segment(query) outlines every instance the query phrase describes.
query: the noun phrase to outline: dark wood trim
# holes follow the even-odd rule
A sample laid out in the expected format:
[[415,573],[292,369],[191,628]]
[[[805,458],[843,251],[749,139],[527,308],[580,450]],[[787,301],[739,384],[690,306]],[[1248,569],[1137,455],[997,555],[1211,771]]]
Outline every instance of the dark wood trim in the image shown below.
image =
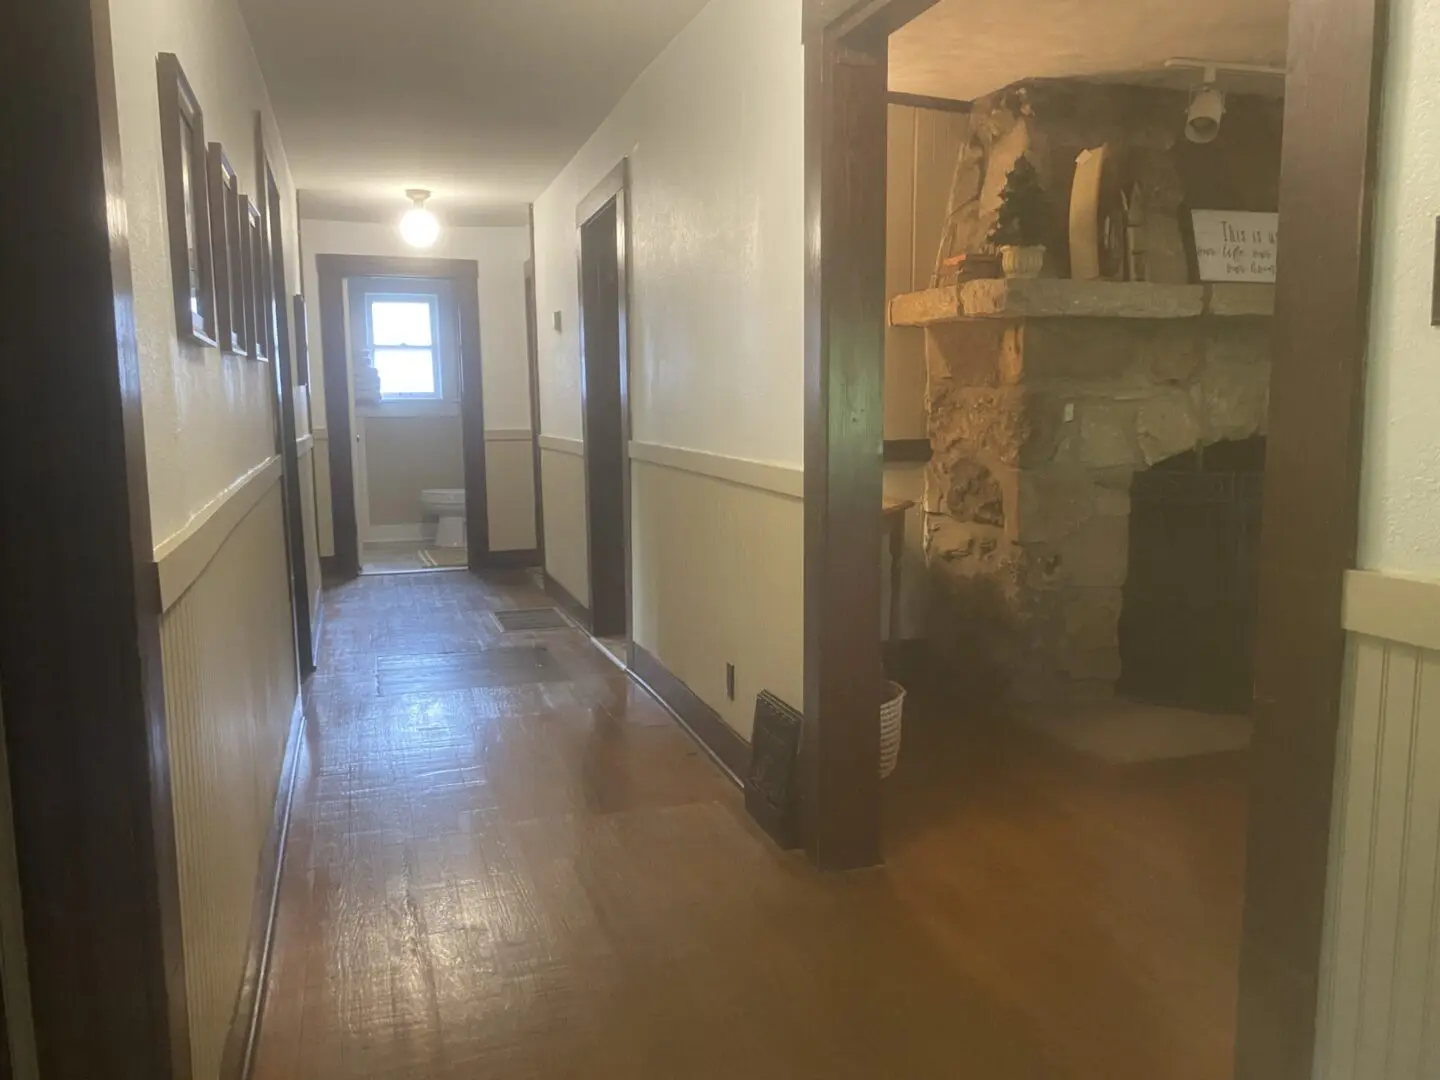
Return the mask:
[[296,293],[292,299],[292,332],[295,349],[296,386],[308,388],[310,380],[309,375],[310,360],[309,355],[308,311],[304,294]]
[[577,204],[576,215],[576,227],[581,227],[607,206],[613,200],[628,190],[629,180],[629,157],[623,159]]
[[938,111],[968,114],[973,110],[973,102],[932,96],[891,91],[888,95],[888,104]]
[[290,723],[271,823],[262,851],[245,966],[233,1021],[223,1049],[220,1076],[225,1080],[246,1080],[251,1074],[271,957],[280,892],[280,882],[299,763],[305,744],[306,718],[303,694],[297,694]]
[[1309,1080],[1313,1071],[1337,741],[1342,719],[1341,687],[1346,641],[1341,624],[1342,577],[1356,562],[1365,363],[1369,327],[1374,193],[1383,54],[1390,13],[1387,0],[1292,0],[1279,208],[1286,232],[1278,272],[1256,642],[1255,721],[1236,1058],[1237,1080]]
[[[629,375],[629,312],[631,304],[631,239],[629,161],[625,158],[585,197],[577,211],[576,249],[579,285],[582,437],[585,448],[585,493],[587,508],[587,563],[590,573],[592,629],[598,634],[614,635],[621,630],[629,642],[633,626],[631,483],[628,449],[630,442]],[[617,323],[619,398],[619,418],[593,414],[586,327],[584,229],[613,203],[616,219]],[[595,597],[607,595],[596,587],[611,571],[597,560],[594,541],[595,523],[602,518],[601,508],[613,507],[617,494],[621,512],[622,580],[618,586],[623,592],[623,613],[612,612]],[[618,494],[602,474],[596,451],[599,445],[618,445],[621,457]],[[594,421],[603,420],[607,426],[596,431]],[[623,617],[623,628],[613,624]]]
[[544,586],[546,594],[554,601],[557,606],[589,632],[591,626],[591,617],[588,607],[571,594],[566,587],[556,579],[546,570],[544,574]]
[[632,643],[630,651],[630,666],[633,677],[658,699],[721,767],[737,785],[743,786],[743,778],[750,769],[751,747],[720,715],[642,646]]
[[[327,556],[321,554],[320,559],[322,584],[326,586],[337,584],[350,579],[358,575],[358,568],[351,574],[348,569],[341,561],[338,556],[333,555]],[[319,639],[317,634],[317,653]]]
[[7,111],[6,152],[0,158],[1,355],[25,360],[0,365],[0,636],[0,681],[20,889],[39,1071],[49,1079],[185,1080],[192,1074],[159,623],[161,606],[154,563],[137,344],[108,4],[100,0],[53,0],[8,23],[7,97],[25,106]]
[[910,463],[927,463],[932,459],[933,449],[929,439],[886,439],[883,446],[883,461],[887,464]]
[[290,331],[290,306],[286,275],[286,248],[280,192],[266,149],[263,114],[255,112],[257,179],[264,207],[264,231],[271,260],[267,306],[275,328],[274,355],[274,388],[277,417],[277,451],[283,462],[284,524],[298,675],[301,681],[316,670],[310,608],[310,592],[301,485],[294,383],[294,346]]
[[543,554],[537,549],[490,552],[485,555],[481,570],[524,569],[543,567]]
[[933,4],[933,0],[873,0],[847,5],[807,0],[805,60],[806,131],[805,574],[805,685],[800,780],[802,837],[811,856],[823,869],[844,870],[875,865],[881,858],[878,712],[884,692],[880,621],[853,618],[853,612],[880,610],[881,535],[877,524],[883,492],[883,366],[885,317],[886,139],[888,99],[888,34]]
[[354,434],[350,422],[348,336],[344,301],[346,279],[357,277],[399,277],[448,279],[455,284],[456,302],[461,322],[462,424],[465,440],[467,511],[472,568],[479,569],[488,548],[488,520],[484,463],[485,457],[478,299],[478,265],[475,261],[411,257],[323,254],[316,254],[322,342],[321,359],[325,376],[325,412],[328,431],[334,554],[325,574],[328,581],[352,579],[360,574],[360,554],[354,488],[353,449]]
[[875,48],[884,39],[935,5],[940,0],[803,0],[803,32],[806,43],[817,41],[822,34],[830,37],[832,41]]
[[543,564],[546,547],[544,521],[543,477],[543,456],[540,445],[542,426],[540,391],[538,300],[538,287],[536,275],[535,220],[534,205],[529,206],[529,258],[524,267],[526,298],[528,374],[529,379],[533,482],[535,505],[536,544]]
[[478,290],[478,266],[474,267],[475,280],[453,280],[456,308],[459,324],[459,352],[461,428],[465,467],[467,535],[467,551],[470,569],[477,572],[487,566],[491,556],[490,547],[488,503],[487,450],[484,404],[483,362]]
[[317,585],[316,593],[320,595],[320,600],[315,609],[314,632],[314,652],[318,671],[318,660],[321,654],[323,646],[323,634],[326,622],[326,617],[323,594],[324,566],[324,561],[322,556],[322,583]]

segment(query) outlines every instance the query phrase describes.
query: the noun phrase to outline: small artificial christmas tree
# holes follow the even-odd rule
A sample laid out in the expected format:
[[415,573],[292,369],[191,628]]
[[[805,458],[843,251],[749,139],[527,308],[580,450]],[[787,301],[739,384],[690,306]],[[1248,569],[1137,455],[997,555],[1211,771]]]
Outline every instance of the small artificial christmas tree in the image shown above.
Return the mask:
[[1042,246],[1045,242],[1045,226],[1048,210],[1037,172],[1027,156],[1020,156],[1009,174],[1001,194],[1001,203],[997,222],[989,237],[990,242],[998,247],[1029,247]]

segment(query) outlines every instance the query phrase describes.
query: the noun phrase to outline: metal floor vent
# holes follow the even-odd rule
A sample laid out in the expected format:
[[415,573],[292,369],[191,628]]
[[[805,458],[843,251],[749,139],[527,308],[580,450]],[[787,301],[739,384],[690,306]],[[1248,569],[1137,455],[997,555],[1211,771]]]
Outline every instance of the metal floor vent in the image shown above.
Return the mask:
[[509,610],[491,612],[501,631],[505,633],[529,632],[567,629],[570,625],[556,608],[545,608]]

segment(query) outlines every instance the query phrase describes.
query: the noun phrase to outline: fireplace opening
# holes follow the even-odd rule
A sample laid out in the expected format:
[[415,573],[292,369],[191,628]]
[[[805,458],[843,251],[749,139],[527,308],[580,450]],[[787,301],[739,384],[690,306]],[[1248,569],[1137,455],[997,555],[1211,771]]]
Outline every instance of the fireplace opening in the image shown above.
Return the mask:
[[1258,437],[1212,444],[1165,460],[1133,477],[1129,564],[1119,625],[1121,664],[1118,692],[1136,701],[1212,712],[1243,713],[1250,710],[1253,691],[1253,654],[1265,439]]

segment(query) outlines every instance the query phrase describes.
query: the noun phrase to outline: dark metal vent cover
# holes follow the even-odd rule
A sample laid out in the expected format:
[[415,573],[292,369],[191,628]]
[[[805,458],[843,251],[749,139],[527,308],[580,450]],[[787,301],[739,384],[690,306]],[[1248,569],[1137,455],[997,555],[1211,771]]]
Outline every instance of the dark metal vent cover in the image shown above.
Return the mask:
[[569,624],[556,608],[543,608],[508,610],[491,612],[501,631],[507,633],[559,630],[568,628]]

